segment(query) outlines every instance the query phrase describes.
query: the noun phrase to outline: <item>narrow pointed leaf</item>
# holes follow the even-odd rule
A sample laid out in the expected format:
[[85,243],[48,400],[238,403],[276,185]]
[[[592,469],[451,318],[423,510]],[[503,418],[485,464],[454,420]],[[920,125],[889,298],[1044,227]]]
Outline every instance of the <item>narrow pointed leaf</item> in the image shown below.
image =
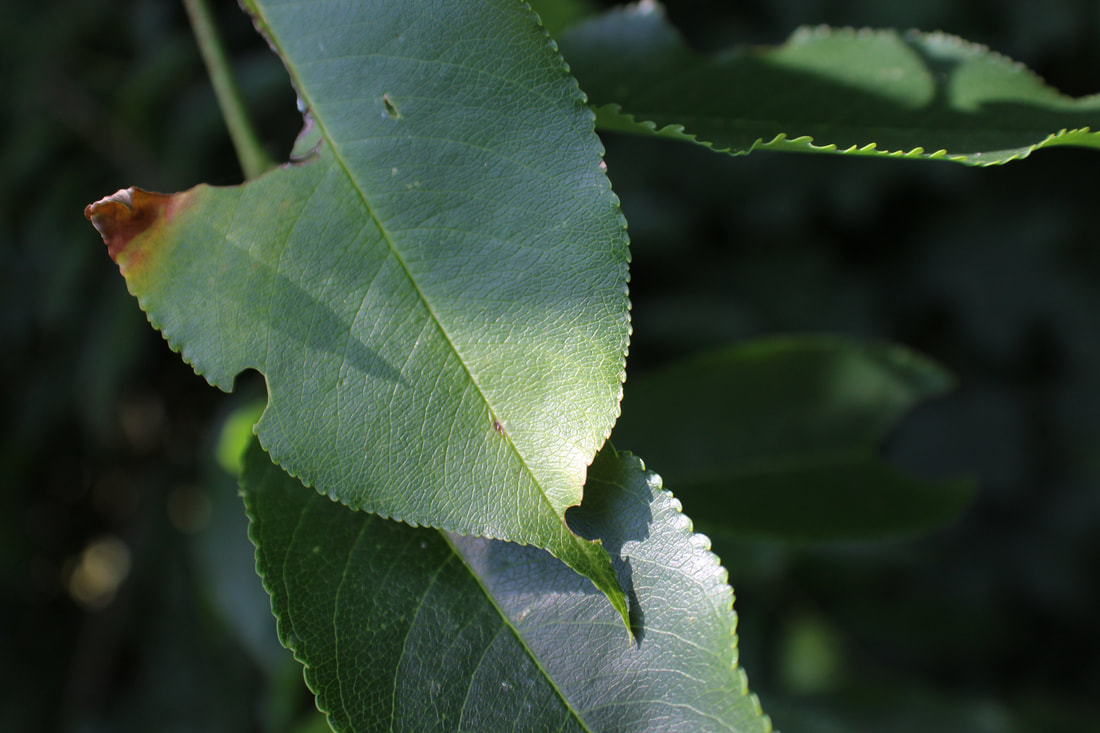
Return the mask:
[[260,573],[271,596],[281,639],[306,666],[306,680],[337,731],[413,730],[526,731],[769,731],[770,727],[738,666],[732,591],[705,537],[694,534],[678,503],[636,459],[605,447],[590,470],[585,503],[569,517],[586,535],[600,537],[612,553],[619,579],[630,591],[635,644],[624,644],[619,619],[592,586],[543,551],[508,543],[415,528],[344,508],[302,488],[254,446],[247,456],[242,483]]
[[691,141],[734,156],[764,150],[947,159],[973,165],[991,165],[1021,158],[1042,147],[1065,145],[1100,148],[1100,95],[1074,99],[1061,94],[1022,66],[983,47],[943,33],[817,28],[798,29],[782,46],[736,48],[708,59],[694,52],[668,24],[661,6],[651,0],[644,1],[575,26],[559,39],[564,55],[597,109],[600,127]]
[[[614,433],[616,444],[646,451],[667,465],[666,475],[689,510],[706,519],[705,531],[799,541],[866,539],[911,534],[940,526],[958,516],[974,496],[971,482],[956,480],[932,482],[909,478],[876,456],[877,445],[900,419],[918,403],[947,391],[952,378],[932,362],[898,346],[865,345],[833,337],[772,337],[701,356],[632,381],[624,402],[624,413]],[[691,429],[669,430],[669,425],[687,426]]]
[[628,332],[627,253],[623,220],[600,164],[602,152],[580,92],[531,11],[513,0],[419,3],[249,1],[256,22],[285,63],[309,117],[290,164],[236,188],[199,187],[170,196],[129,189],[90,206],[87,212],[153,324],[198,372],[225,390],[243,369],[258,369],[267,379],[269,402],[256,431],[276,462],[311,486],[353,507],[414,523],[542,546],[590,578],[625,610],[604,550],[571,534],[562,518],[567,507],[579,503],[587,467],[617,418]]

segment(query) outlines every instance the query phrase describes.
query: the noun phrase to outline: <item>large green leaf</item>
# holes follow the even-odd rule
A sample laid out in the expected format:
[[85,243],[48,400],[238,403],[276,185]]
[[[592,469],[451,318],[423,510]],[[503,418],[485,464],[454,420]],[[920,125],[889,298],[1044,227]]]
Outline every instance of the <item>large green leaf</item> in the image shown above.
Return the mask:
[[533,13],[515,0],[364,2],[254,0],[249,9],[289,71],[308,119],[291,163],[238,187],[199,186],[171,197],[128,188],[89,207],[88,212],[149,319],[196,370],[225,390],[245,368],[265,374],[270,399],[256,432],[274,460],[304,482],[356,508],[413,523],[542,546],[588,576],[626,612],[605,551],[573,535],[563,521],[565,509],[580,502],[586,469],[617,417],[628,334],[627,251],[623,220],[600,164],[602,154],[590,110]]
[[531,547],[419,529],[348,509],[306,490],[275,466],[255,444],[247,455],[241,484],[257,549],[257,564],[271,597],[281,639],[306,666],[306,679],[336,730],[605,731],[768,731],[770,727],[737,664],[734,600],[724,570],[656,475],[645,471],[639,460],[605,447],[590,470],[584,505],[569,517],[583,534],[600,537],[612,553],[617,574],[630,594],[635,643],[627,646],[618,617],[591,585],[544,552]]
[[564,55],[597,109],[600,127],[695,142],[735,156],[757,150],[839,153],[915,158],[941,158],[976,165],[990,165],[1024,157],[1039,148],[1056,145],[1100,146],[1100,96],[1072,99],[1064,96],[1023,67],[985,48],[946,34],[819,28],[800,28],[783,46],[733,49],[710,59],[694,53],[667,23],[661,6],[651,0],[645,0],[578,25],[559,39]]
[[945,392],[952,382],[948,374],[928,360],[898,346],[870,346],[831,337],[771,337],[702,356],[631,381],[614,437],[617,444],[653,456],[681,499],[708,531],[800,541],[871,538],[918,532],[952,520],[969,502],[974,491],[968,481],[925,482],[907,477],[875,456],[876,447],[891,427],[918,402]]

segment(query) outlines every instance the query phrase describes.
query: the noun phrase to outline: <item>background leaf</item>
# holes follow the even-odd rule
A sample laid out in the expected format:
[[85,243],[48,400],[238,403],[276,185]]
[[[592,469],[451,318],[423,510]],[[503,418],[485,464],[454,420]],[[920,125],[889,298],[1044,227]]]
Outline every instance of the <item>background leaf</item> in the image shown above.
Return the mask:
[[528,0],[528,4],[538,15],[543,26],[551,36],[556,36],[566,28],[593,14],[597,10],[593,6],[591,0]]
[[960,481],[934,483],[910,479],[875,457],[875,448],[895,422],[920,401],[945,392],[952,382],[948,374],[931,362],[898,346],[867,346],[835,337],[772,337],[704,355],[631,381],[615,436],[616,443],[649,453],[668,466],[667,473],[683,501],[705,520],[706,530],[802,541],[863,538],[915,532],[937,526],[957,516],[972,498],[972,486]]
[[738,667],[732,592],[706,538],[695,534],[677,502],[637,460],[605,447],[591,468],[584,505],[569,517],[585,536],[599,536],[612,553],[617,574],[629,591],[636,643],[627,645],[617,616],[587,582],[539,549],[419,529],[346,509],[302,488],[254,445],[247,456],[241,487],[252,524],[258,567],[270,592],[282,640],[306,666],[306,679],[337,731],[412,730],[770,731]]
[[625,613],[605,552],[571,534],[562,519],[566,507],[579,503],[587,466],[617,417],[628,332],[625,225],[599,163],[602,151],[580,93],[530,11],[516,2],[480,0],[468,3],[356,3],[350,10],[332,2],[250,2],[256,21],[286,64],[310,120],[292,156],[298,161],[236,188],[196,187],[171,198],[132,190],[101,201],[88,210],[149,318],[197,371],[225,390],[243,369],[259,369],[267,379],[269,403],[256,432],[275,460],[303,481],[356,508],[414,523],[543,546],[597,583]]
[[1056,145],[1100,147],[1100,107],[1100,96],[1073,99],[1063,96],[1025,68],[981,46],[941,33],[801,28],[781,47],[738,47],[708,59],[693,52],[667,22],[660,4],[646,0],[580,24],[560,37],[561,49],[596,107],[601,128],[693,141],[734,156],[760,150],[842,153],[915,158],[942,158],[974,165],[991,165],[1025,157],[1036,149]]

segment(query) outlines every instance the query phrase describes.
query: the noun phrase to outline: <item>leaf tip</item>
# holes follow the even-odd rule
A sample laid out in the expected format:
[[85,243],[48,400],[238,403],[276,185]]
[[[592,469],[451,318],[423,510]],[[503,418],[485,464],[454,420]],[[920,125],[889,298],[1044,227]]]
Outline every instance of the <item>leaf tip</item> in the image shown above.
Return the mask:
[[122,269],[134,261],[133,253],[128,251],[133,240],[146,232],[158,223],[171,218],[181,200],[181,196],[151,192],[135,187],[120,190],[85,207],[84,216],[97,229],[108,248],[108,254]]

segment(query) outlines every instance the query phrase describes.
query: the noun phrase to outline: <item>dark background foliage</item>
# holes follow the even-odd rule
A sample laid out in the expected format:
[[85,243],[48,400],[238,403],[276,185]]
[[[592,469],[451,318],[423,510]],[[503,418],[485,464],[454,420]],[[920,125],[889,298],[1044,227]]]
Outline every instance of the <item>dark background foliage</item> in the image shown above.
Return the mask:
[[[759,154],[734,160],[679,144],[609,137],[608,169],[632,229],[634,330],[631,375],[703,349],[774,332],[829,332],[903,343],[930,355],[958,375],[955,393],[912,414],[886,448],[893,461],[922,476],[973,474],[982,484],[977,502],[956,524],[924,538],[887,543],[795,548],[757,542],[715,540],[738,595],[742,659],[776,726],[788,731],[1083,731],[1097,725],[1100,682],[1100,458],[1100,261],[1092,226],[1100,155],[1059,148],[1001,168],[969,169],[948,164]],[[241,397],[225,397],[193,374],[147,324],[81,210],[85,204],[127,185],[173,192],[202,181],[233,185],[241,176],[181,6],[162,0],[56,0],[51,3],[7,3],[0,43],[5,80],[0,197],[0,415],[0,657],[8,673],[0,695],[0,730],[295,730],[312,723],[298,668],[278,646],[252,562],[233,482],[212,459],[218,427]],[[670,7],[671,20],[703,51],[741,42],[777,43],[800,24],[916,27],[955,33],[1023,61],[1068,94],[1100,91],[1100,8],[1086,0],[886,3],[857,0],[698,1]],[[218,2],[218,16],[241,84],[273,157],[284,159],[300,122],[281,66],[236,7]]]

